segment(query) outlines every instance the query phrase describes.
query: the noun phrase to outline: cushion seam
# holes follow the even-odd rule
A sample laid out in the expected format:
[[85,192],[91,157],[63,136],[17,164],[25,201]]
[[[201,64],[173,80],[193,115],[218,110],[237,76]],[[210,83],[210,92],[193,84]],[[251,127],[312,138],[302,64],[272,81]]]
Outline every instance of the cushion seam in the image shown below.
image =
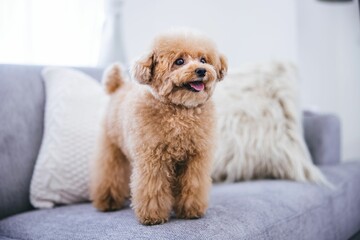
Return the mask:
[[15,240],[25,240],[21,238],[15,238],[7,236],[8,235],[1,234],[0,237],[4,237]]

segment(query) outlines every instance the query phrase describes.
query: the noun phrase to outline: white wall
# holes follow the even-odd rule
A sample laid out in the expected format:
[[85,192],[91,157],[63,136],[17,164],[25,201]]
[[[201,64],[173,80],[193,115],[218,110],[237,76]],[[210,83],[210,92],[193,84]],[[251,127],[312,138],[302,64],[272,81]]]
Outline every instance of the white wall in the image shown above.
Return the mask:
[[96,65],[98,59],[98,55],[100,44],[101,30],[104,16],[103,4],[103,0],[63,0],[59,1],[39,0],[0,0],[0,63],[26,64],[53,65],[68,65],[75,66],[80,65],[87,66]]
[[357,1],[346,3],[326,3],[315,0],[204,0],[126,0],[124,6],[124,40],[128,58],[132,60],[143,53],[148,47],[153,37],[158,33],[175,26],[184,26],[198,29],[207,34],[218,43],[219,49],[228,56],[230,67],[235,68],[247,63],[275,59],[294,61],[299,66],[302,89],[302,104],[304,108],[335,113],[341,117],[343,130],[343,159],[356,158],[360,159],[360,50],[359,15]]
[[358,6],[358,2],[354,1],[346,3],[328,3],[312,0],[302,0],[297,2],[298,40],[298,47],[299,65],[302,83],[302,102],[304,107],[311,108],[321,111],[337,113],[341,117],[342,127],[343,159],[360,158],[360,23],[360,19]]
[[295,9],[295,0],[214,0],[136,0],[126,0],[124,6],[124,28],[125,44],[128,57],[131,60],[140,55],[144,50],[148,48],[153,37],[159,32],[165,31],[172,27],[189,27],[197,29],[211,37],[218,45],[219,49],[227,55],[231,67],[241,66],[242,64],[261,60],[280,59],[288,59],[294,61],[297,59],[297,45]]

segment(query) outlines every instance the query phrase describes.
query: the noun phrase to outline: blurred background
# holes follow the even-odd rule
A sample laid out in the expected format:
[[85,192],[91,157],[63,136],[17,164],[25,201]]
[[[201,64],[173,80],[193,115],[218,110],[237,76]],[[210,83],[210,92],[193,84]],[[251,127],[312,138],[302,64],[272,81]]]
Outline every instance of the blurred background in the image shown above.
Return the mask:
[[235,69],[247,64],[274,60],[291,61],[298,67],[301,86],[301,103],[303,109],[334,113],[341,117],[343,133],[343,159],[360,159],[360,30],[359,1],[291,0],[132,0],[0,0],[0,63],[22,64],[81,66],[94,66],[103,67],[113,61],[121,61],[127,64],[147,50],[154,36],[173,27],[188,27],[197,29],[211,37],[217,44],[219,48],[228,57],[230,69]]

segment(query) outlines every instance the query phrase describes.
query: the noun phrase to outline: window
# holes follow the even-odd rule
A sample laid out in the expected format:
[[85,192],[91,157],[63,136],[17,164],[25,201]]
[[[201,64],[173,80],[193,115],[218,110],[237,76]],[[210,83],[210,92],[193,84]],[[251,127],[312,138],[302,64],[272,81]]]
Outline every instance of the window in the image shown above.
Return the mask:
[[100,46],[102,26],[104,18],[103,0],[0,0],[0,63],[36,64],[47,65],[93,66],[97,64]]

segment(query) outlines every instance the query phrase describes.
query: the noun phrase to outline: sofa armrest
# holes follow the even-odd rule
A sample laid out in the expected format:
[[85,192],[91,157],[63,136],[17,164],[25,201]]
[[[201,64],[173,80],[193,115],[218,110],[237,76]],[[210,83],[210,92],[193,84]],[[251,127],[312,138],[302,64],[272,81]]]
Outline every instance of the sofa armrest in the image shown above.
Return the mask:
[[317,165],[326,165],[339,163],[341,158],[341,130],[340,121],[338,117],[331,114],[327,114],[317,113],[305,111],[303,115],[304,136],[308,148],[312,157],[313,162]]

